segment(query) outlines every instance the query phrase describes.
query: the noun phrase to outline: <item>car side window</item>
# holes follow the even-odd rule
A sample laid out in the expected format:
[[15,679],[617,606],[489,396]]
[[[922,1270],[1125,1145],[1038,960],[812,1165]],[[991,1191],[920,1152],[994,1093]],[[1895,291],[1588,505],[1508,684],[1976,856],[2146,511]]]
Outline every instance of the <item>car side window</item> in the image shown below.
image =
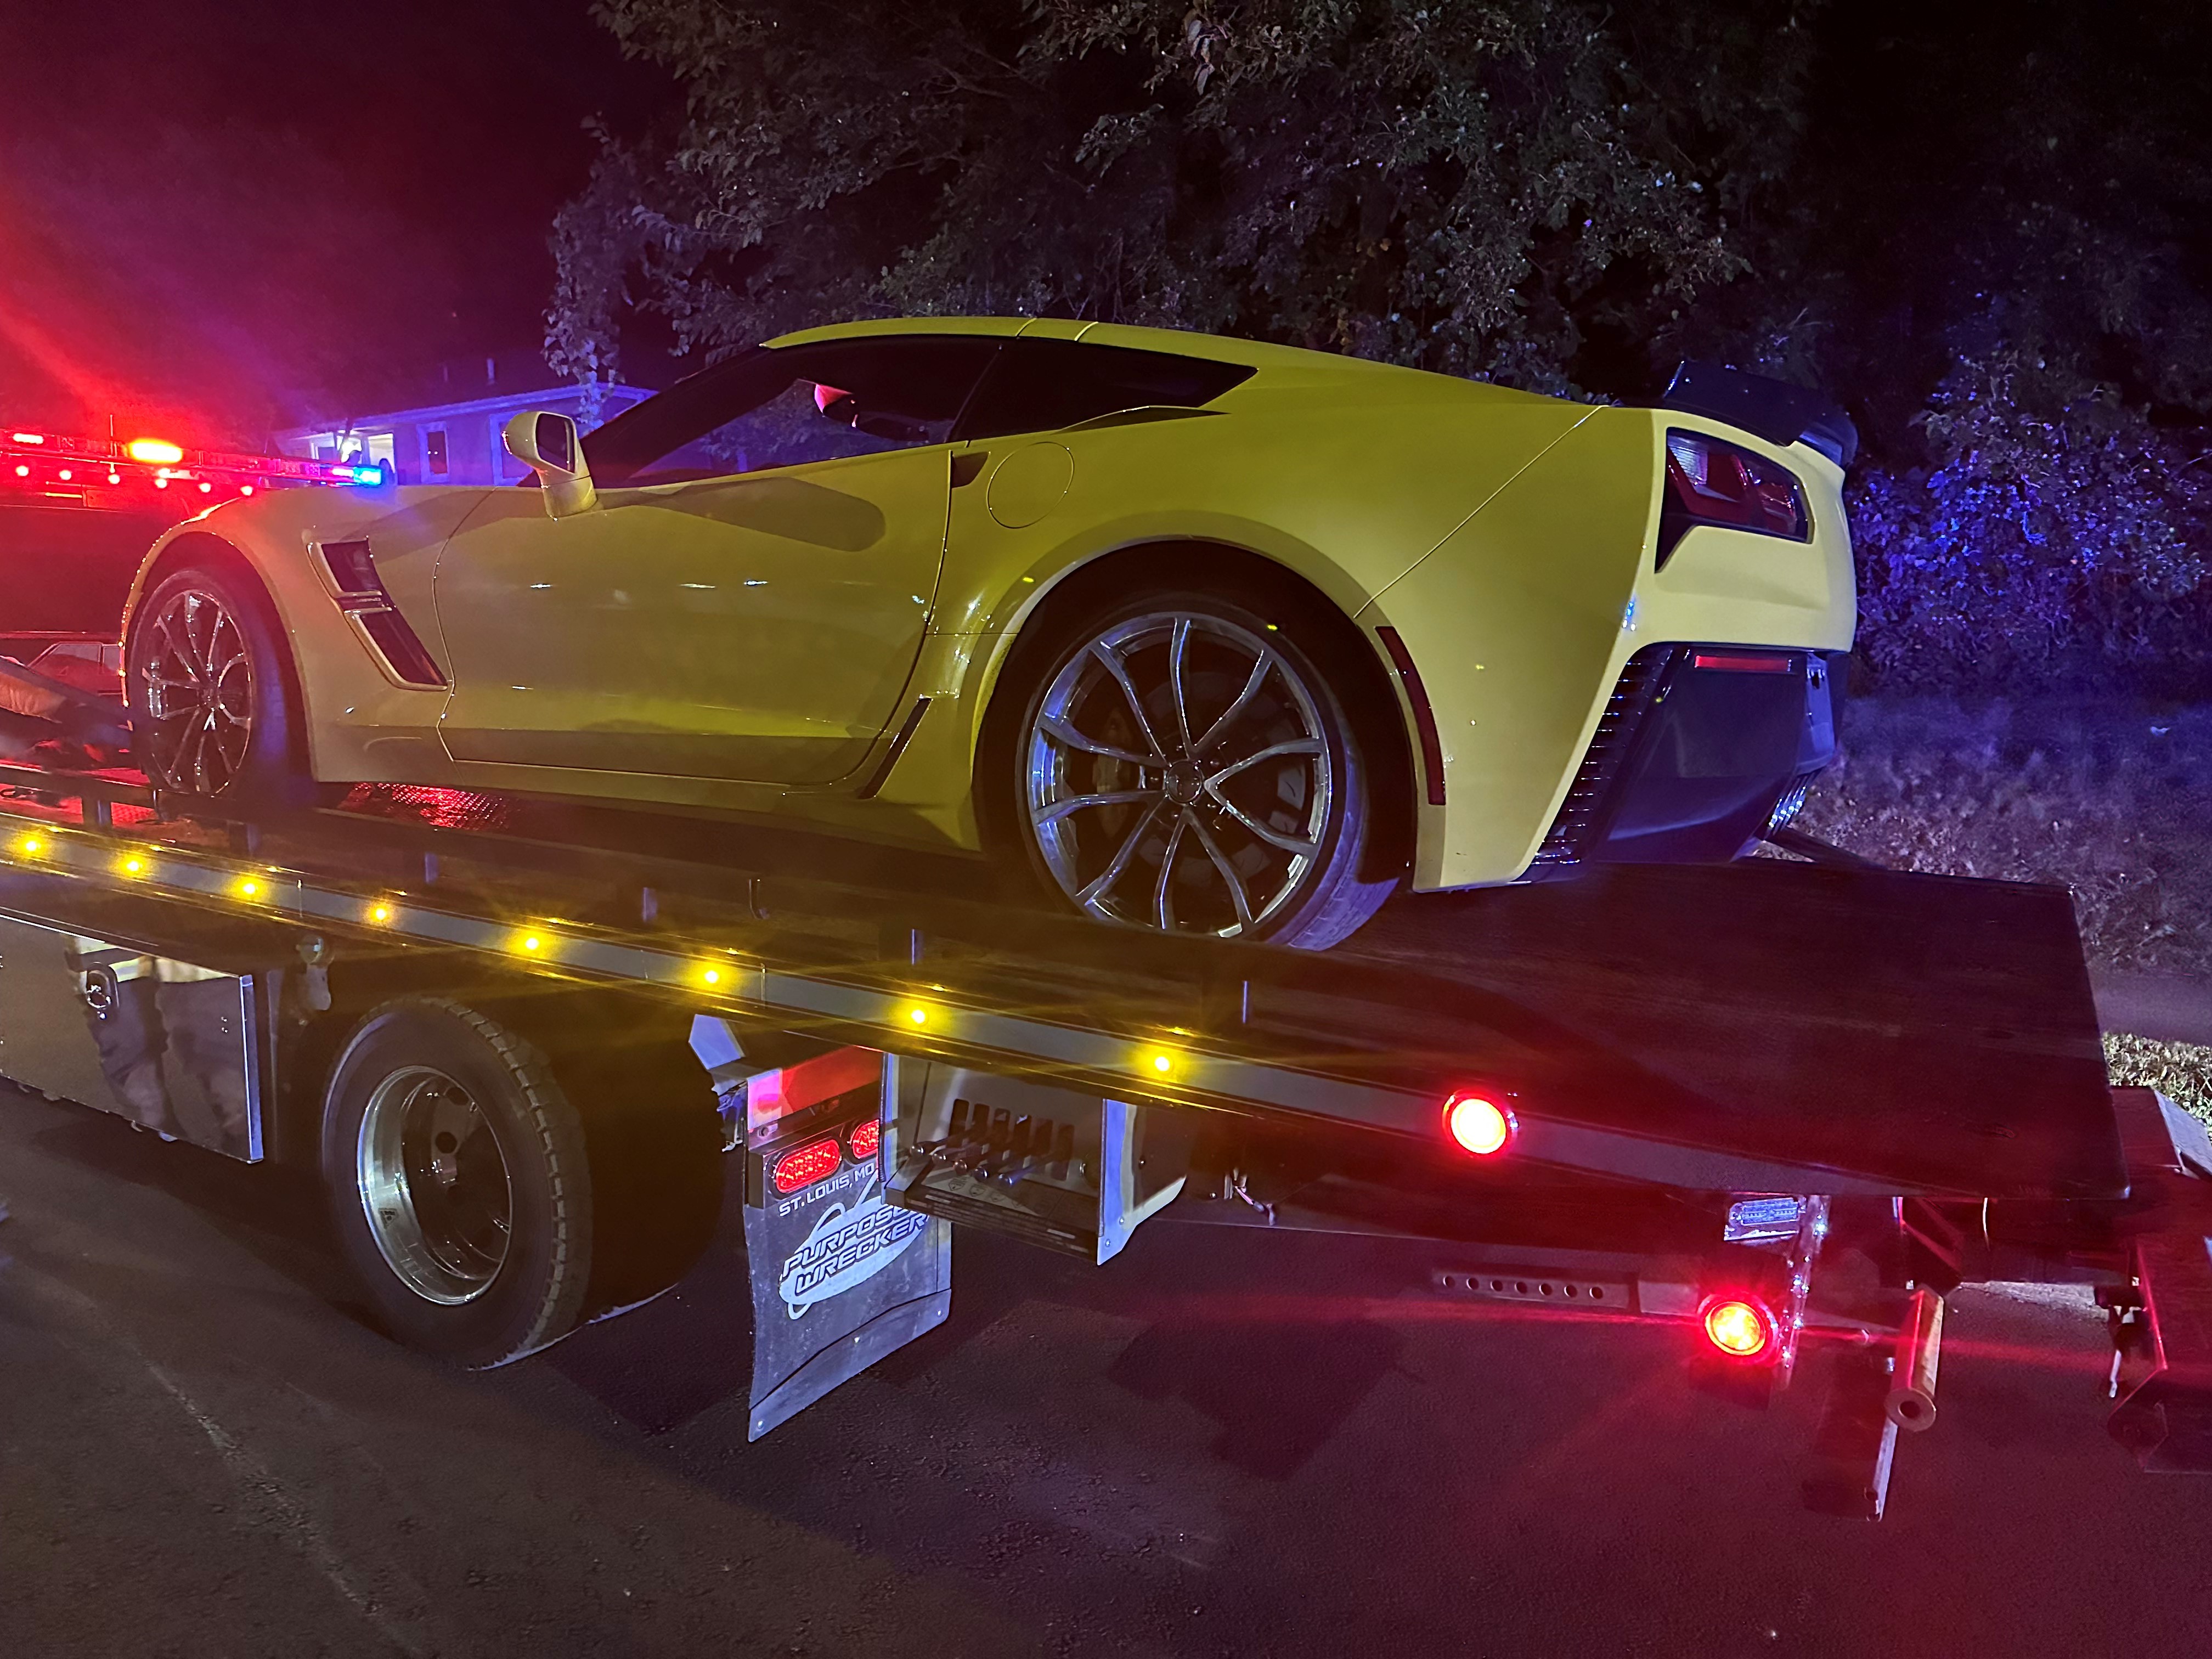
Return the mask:
[[1252,375],[1249,367],[1158,352],[1071,341],[1019,338],[1008,342],[988,372],[955,435],[963,440],[987,439],[1012,434],[1055,429],[1130,409],[1148,406],[1201,408]]
[[905,336],[831,341],[745,353],[691,378],[611,422],[585,442],[595,480],[610,487],[636,487],[713,478],[945,441],[997,344],[981,337]]

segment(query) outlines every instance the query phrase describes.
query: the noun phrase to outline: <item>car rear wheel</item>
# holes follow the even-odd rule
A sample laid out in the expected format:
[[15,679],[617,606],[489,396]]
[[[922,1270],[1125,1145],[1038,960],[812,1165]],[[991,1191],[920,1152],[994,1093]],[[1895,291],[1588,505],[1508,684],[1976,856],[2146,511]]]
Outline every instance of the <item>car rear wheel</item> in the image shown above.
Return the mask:
[[1160,592],[1059,627],[1024,656],[1012,692],[1023,700],[1012,757],[1014,810],[1004,814],[1046,892],[1085,915],[1162,933],[1246,938],[1319,948],[1338,942],[1362,924],[1396,884],[1362,879],[1360,864],[1375,830],[1370,765],[1337,694],[1316,665],[1295,616],[1273,623],[1241,602],[1206,592]]
[[134,757],[156,787],[212,799],[304,805],[319,793],[306,773],[298,704],[283,637],[268,598],[250,576],[218,563],[193,562],[173,568],[157,581],[137,608],[130,641],[125,683],[132,718]]

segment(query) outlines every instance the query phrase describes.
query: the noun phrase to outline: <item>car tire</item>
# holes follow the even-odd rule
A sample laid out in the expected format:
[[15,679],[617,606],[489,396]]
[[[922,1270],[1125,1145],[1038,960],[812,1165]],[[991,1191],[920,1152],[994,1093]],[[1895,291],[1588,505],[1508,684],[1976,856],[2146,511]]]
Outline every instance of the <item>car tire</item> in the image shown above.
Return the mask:
[[1200,589],[1152,588],[1098,606],[1069,603],[1018,645],[1002,678],[985,747],[984,828],[991,849],[1051,904],[1103,921],[1165,933],[1234,937],[1319,950],[1341,942],[1365,921],[1399,884],[1363,872],[1378,833],[1376,769],[1339,690],[1322,670],[1323,632],[1303,606]]
[[408,1346],[474,1369],[503,1365],[558,1340],[585,1314],[592,1277],[593,1193],[584,1126],[542,1051],[504,1024],[465,1005],[441,999],[399,998],[370,1012],[337,1054],[325,1097],[320,1157],[341,1249],[387,1328]]
[[224,560],[196,557],[162,571],[135,611],[126,657],[125,690],[132,721],[134,759],[155,787],[217,800],[262,806],[299,807],[320,804],[331,792],[314,783],[307,767],[304,717],[285,635],[266,592],[252,574]]

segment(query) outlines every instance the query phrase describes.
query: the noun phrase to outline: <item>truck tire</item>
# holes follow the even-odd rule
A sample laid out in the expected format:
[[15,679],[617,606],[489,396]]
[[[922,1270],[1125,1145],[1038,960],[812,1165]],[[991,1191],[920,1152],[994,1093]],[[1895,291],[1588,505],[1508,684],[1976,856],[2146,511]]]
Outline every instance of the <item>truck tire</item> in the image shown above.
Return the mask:
[[586,1312],[592,1276],[593,1193],[584,1126],[542,1051],[502,1024],[456,1001],[409,996],[382,1004],[361,1022],[337,1056],[324,1102],[321,1159],[342,1249],[391,1332],[406,1344],[468,1367],[488,1368],[514,1361],[566,1334]]

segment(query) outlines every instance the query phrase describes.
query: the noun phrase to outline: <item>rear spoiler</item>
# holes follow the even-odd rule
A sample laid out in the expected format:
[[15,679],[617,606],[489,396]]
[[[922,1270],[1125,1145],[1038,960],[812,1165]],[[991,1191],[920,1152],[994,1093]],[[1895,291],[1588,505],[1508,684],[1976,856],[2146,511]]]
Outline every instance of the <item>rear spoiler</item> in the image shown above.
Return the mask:
[[1844,409],[1814,390],[1708,362],[1682,361],[1660,403],[1664,406],[1723,421],[1779,446],[1802,441],[1846,469],[1856,457],[1859,441],[1856,426]]

